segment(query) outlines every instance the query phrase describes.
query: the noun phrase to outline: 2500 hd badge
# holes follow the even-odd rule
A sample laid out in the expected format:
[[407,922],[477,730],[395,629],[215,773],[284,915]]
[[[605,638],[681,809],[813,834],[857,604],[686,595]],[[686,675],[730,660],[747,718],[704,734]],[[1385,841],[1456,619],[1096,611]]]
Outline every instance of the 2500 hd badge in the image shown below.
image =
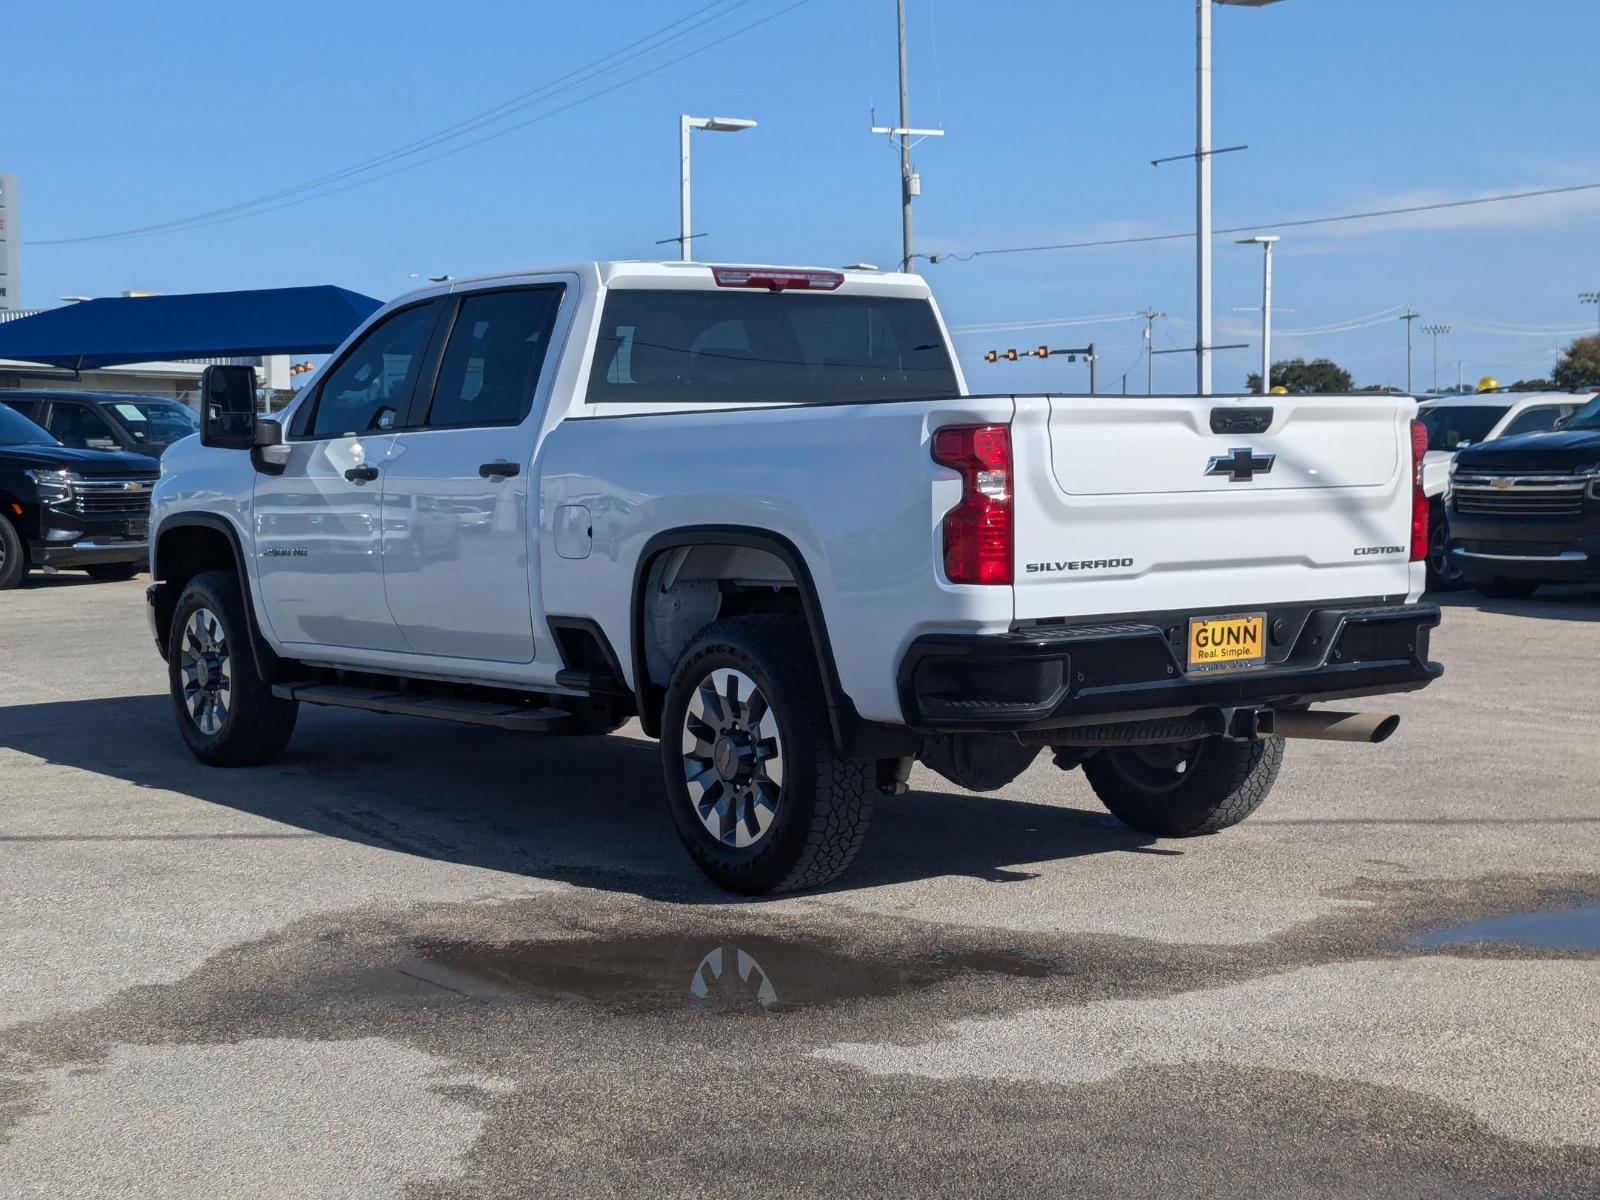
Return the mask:
[[1113,569],[1132,567],[1135,561],[1131,558],[1029,563],[1024,567],[1027,574],[1072,572],[1079,571]]

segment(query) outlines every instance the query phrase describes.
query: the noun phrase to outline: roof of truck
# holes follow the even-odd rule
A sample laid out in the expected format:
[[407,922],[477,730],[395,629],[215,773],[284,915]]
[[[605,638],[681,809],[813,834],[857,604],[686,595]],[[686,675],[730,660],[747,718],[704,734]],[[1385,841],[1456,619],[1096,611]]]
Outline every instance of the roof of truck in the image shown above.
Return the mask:
[[1523,393],[1487,392],[1435,396],[1420,402],[1421,408],[1448,407],[1499,407],[1503,408],[1535,401],[1550,403],[1573,402],[1574,392],[1527,392]]
[[541,275],[568,274],[586,276],[605,287],[654,286],[707,290],[717,287],[712,268],[778,272],[829,272],[843,277],[842,290],[860,293],[897,294],[920,298],[931,294],[926,281],[917,274],[885,271],[869,268],[770,264],[627,260],[594,260],[582,262],[508,270],[446,279],[407,295],[465,288],[482,284]]

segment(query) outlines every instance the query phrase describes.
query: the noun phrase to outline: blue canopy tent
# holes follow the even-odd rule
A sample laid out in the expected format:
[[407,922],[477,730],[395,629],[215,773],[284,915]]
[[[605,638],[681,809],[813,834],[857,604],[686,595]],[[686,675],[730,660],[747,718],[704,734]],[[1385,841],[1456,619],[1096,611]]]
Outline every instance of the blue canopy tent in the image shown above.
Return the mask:
[[331,352],[382,303],[376,299],[331,285],[292,288],[89,300],[0,324],[0,359],[18,360],[80,371],[124,364],[169,360]]

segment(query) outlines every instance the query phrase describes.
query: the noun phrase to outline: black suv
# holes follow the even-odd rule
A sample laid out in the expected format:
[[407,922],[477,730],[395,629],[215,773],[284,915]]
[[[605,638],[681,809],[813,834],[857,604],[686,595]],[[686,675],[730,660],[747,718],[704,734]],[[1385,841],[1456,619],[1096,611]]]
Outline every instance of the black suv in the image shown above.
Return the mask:
[[1527,596],[1543,583],[1600,581],[1600,396],[1595,397],[1559,424],[1555,431],[1509,437],[1462,449],[1453,461],[1448,515],[1451,557],[1471,584],[1489,597]]
[[55,436],[67,447],[108,450],[121,450],[158,457],[167,446],[198,431],[198,418],[192,410],[174,399],[134,393],[61,391],[57,390],[0,390],[0,403],[6,404]]
[[19,586],[31,567],[83,569],[98,579],[125,579],[135,574],[147,560],[148,518],[152,493],[160,472],[156,460],[146,455],[67,447],[45,430],[0,404],[0,590]]

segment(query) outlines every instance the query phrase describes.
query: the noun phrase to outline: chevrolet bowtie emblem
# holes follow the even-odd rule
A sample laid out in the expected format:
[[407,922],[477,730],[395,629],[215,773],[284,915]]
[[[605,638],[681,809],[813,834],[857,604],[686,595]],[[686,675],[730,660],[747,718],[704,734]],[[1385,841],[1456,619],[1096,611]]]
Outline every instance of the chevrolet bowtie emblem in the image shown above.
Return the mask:
[[1227,455],[1212,456],[1209,461],[1205,475],[1210,476],[1227,476],[1231,482],[1249,482],[1257,474],[1270,474],[1275,460],[1275,454],[1257,455],[1249,448],[1233,448]]

